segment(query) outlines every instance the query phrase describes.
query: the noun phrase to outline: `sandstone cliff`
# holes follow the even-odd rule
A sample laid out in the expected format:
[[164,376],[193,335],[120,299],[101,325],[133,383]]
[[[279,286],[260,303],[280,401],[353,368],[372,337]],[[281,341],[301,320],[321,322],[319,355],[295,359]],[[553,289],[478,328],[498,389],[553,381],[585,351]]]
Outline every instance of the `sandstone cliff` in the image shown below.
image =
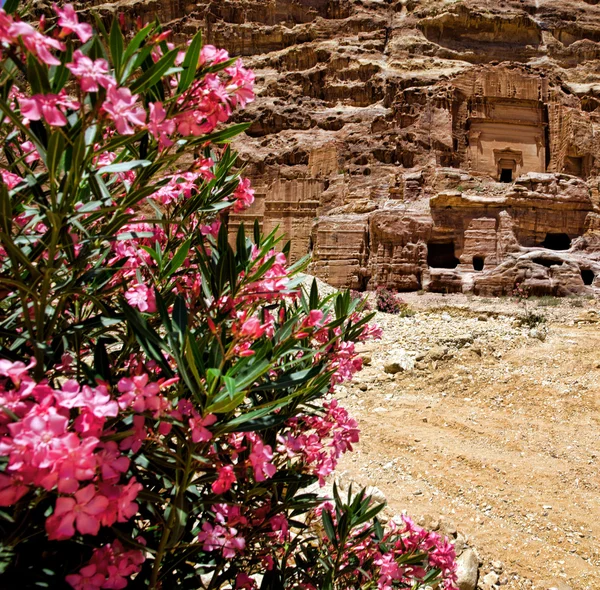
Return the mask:
[[237,147],[258,192],[253,209],[228,219],[232,233],[240,222],[258,219],[266,231],[278,225],[291,239],[294,259],[312,252],[314,273],[334,285],[373,290],[381,285],[400,290],[472,291],[484,294],[508,293],[521,282],[537,293],[564,294],[600,290],[600,218],[597,211],[600,159],[600,7],[595,0],[209,0],[125,0],[108,3],[85,0],[80,8],[95,6],[106,15],[120,6],[132,20],[159,17],[182,39],[202,28],[206,40],[244,58],[257,72],[259,98],[243,116],[253,123]]

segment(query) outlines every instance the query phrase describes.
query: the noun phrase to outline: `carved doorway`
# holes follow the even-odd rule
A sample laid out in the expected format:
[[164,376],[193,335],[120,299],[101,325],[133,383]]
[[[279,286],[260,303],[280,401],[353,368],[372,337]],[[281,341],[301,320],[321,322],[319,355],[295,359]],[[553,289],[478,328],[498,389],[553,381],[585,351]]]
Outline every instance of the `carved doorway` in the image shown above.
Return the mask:
[[523,166],[523,159],[522,152],[507,148],[503,150],[494,150],[494,154],[497,171],[497,178],[500,182],[507,183],[513,182],[518,175],[518,169]]

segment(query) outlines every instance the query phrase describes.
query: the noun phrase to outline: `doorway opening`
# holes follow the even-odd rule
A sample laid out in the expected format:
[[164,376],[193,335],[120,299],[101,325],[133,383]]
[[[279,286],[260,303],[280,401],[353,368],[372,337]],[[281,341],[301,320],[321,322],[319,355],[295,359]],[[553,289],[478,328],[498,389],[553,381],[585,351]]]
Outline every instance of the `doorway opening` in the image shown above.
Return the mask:
[[483,271],[484,265],[484,258],[480,256],[474,256],[473,259],[473,269],[476,271]]
[[453,269],[458,266],[459,262],[455,255],[455,245],[453,241],[448,243],[428,243],[427,248],[428,246],[427,262],[429,267]]
[[505,183],[511,183],[513,180],[513,170],[509,168],[503,168],[501,169],[500,178],[500,182]]
[[566,233],[547,233],[544,240],[541,245],[542,247],[547,248],[553,250],[569,250],[571,246],[571,240]]
[[581,270],[581,276],[584,283],[584,285],[592,285],[594,280],[595,276],[593,271],[589,269],[585,269]]

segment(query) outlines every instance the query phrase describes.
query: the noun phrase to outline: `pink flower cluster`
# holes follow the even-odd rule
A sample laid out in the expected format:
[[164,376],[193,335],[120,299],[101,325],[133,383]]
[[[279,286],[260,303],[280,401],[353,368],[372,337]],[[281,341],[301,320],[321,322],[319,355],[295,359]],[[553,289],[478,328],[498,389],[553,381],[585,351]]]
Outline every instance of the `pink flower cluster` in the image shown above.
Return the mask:
[[[91,590],[110,589],[117,590],[125,588],[130,577],[139,572],[145,559],[144,552],[136,549],[126,551],[120,541],[116,540],[112,543],[107,544],[100,548],[94,550],[92,557],[87,565],[80,569],[79,573],[68,575],[65,580],[76,590]],[[143,543],[143,539],[138,537],[137,541]]]
[[[446,590],[458,590],[456,572],[457,567],[454,546],[445,538],[416,525],[409,517],[402,515],[398,523],[395,518],[391,520],[381,540],[372,536],[365,537],[364,532],[368,525],[364,525],[353,530],[346,545],[342,550],[341,562],[342,566],[350,564],[350,559],[358,559],[359,565],[349,568],[348,575],[353,577],[355,586],[362,587],[363,583],[370,582],[369,567],[365,567],[366,563],[371,561],[376,566],[374,573],[377,579],[377,590],[392,590],[396,588],[412,588],[435,568],[441,572],[440,587]],[[320,517],[323,510],[328,511],[333,522],[337,521],[336,511],[330,502],[325,502],[314,512]],[[337,549],[331,548],[334,553]],[[357,539],[362,538],[357,544]]]
[[[403,515],[402,520],[403,525],[401,529],[393,520],[384,541],[389,545],[389,551],[384,553],[378,550],[374,554],[374,562],[379,568],[378,590],[391,590],[396,587],[398,582],[411,587],[415,580],[423,579],[430,568],[440,569],[442,576],[444,590],[457,590],[456,581],[456,557],[454,547],[449,541],[436,533],[428,531],[414,524],[410,518]],[[427,567],[420,565],[400,565],[397,560],[408,553],[417,554],[424,553],[427,557]],[[373,548],[366,546],[365,550],[368,554]],[[359,559],[366,557],[359,555]]]
[[19,99],[21,114],[27,121],[24,122],[45,120],[50,126],[64,126],[68,123],[65,115],[66,109],[76,110],[80,108],[79,103],[67,96],[64,88],[58,95],[52,94],[43,94],[34,95],[29,98],[24,97]]
[[[213,131],[218,124],[226,122],[235,108],[243,108],[254,99],[254,74],[238,60],[221,72],[206,74],[202,80],[194,84],[178,101],[180,113],[174,117],[170,117],[162,102],[149,103],[149,116],[140,103],[140,97],[125,86],[119,87],[116,79],[110,74],[108,61],[100,58],[93,60],[77,49],[67,67],[78,82],[82,92],[98,92],[102,87],[106,92],[106,97],[102,104],[102,112],[112,121],[117,132],[123,135],[131,135],[139,128],[147,128],[158,143],[160,149],[167,149],[174,144],[172,137],[176,131],[181,135],[201,135]],[[0,8],[0,42],[17,47],[20,41],[24,47],[46,65],[57,66],[61,63],[53,52],[62,52],[66,50],[65,44],[57,38],[46,36],[28,23],[16,20]],[[66,110],[78,110],[82,106],[62,91],[58,94],[40,94],[20,98],[21,114],[29,121],[45,120],[49,126],[66,126]],[[76,11],[68,4],[61,8],[54,4],[61,39],[74,32],[84,44],[93,34],[91,26],[85,23],[79,23]],[[229,59],[226,51],[207,45],[202,48],[199,63],[203,66],[217,65]],[[245,180],[236,196],[236,208],[245,208],[253,201],[253,192]],[[173,79],[173,87],[178,85]]]
[[358,442],[359,438],[358,424],[336,400],[322,404],[325,411],[323,416],[313,415],[303,415],[290,419],[287,424],[289,428],[278,436],[278,452],[292,459],[297,458],[308,468],[309,472],[318,476],[320,484],[324,485],[326,477],[333,472],[341,455],[352,450],[352,444]]
[[254,246],[251,255],[254,261],[254,268],[258,269],[265,263],[272,261],[271,265],[264,275],[258,280],[252,283],[247,284],[242,292],[239,296],[239,302],[248,303],[262,301],[268,301],[282,296],[286,294],[293,294],[287,292],[289,282],[287,264],[287,260],[284,254],[273,249],[261,257],[260,252],[256,246]]
[[241,178],[240,182],[233,195],[235,199],[233,210],[237,213],[241,212],[248,208],[254,201],[254,195],[255,191],[251,188],[250,180],[246,178]]
[[[174,117],[178,133],[184,136],[192,135],[196,136],[212,132],[219,124],[227,121],[231,115],[233,108],[238,107],[243,108],[250,102],[254,100],[254,73],[243,66],[241,60],[237,60],[234,65],[224,69],[222,77],[215,73],[207,74],[202,81],[192,85],[188,91],[179,100],[182,112]],[[200,59],[202,65],[215,65],[227,60],[229,56],[226,51],[217,49],[209,44],[202,48]]]
[[188,199],[198,192],[200,188],[200,183],[204,181],[211,181],[214,177],[213,168],[215,164],[211,158],[200,158],[194,162],[191,170],[186,172],[180,172],[164,177],[168,182],[149,197],[165,205],[176,203],[181,199]]
[[0,455],[8,457],[7,472],[0,474],[0,506],[9,506],[14,504],[30,491],[36,488],[59,493],[53,512],[46,520],[46,529],[49,539],[59,540],[71,538],[75,533],[96,535],[101,527],[129,520],[138,510],[135,500],[142,487],[133,477],[125,485],[118,482],[128,468],[130,460],[121,453],[114,441],[100,442],[107,419],[116,416],[119,410],[117,402],[112,399],[104,385],[80,387],[74,380],[68,380],[58,389],[53,389],[44,382],[37,383],[28,375],[32,365],[26,366],[20,362],[0,361],[0,408]]

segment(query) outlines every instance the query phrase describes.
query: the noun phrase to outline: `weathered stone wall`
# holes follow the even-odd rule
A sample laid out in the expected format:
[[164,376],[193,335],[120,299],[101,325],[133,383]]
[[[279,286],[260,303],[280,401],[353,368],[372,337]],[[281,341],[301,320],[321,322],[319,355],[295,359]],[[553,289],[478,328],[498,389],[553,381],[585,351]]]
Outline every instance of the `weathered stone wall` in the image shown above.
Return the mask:
[[[241,117],[252,125],[236,145],[258,192],[255,205],[246,213],[228,218],[232,235],[241,221],[258,220],[265,232],[278,226],[292,241],[292,258],[312,252],[314,273],[335,285],[368,288],[474,290],[489,293],[509,292],[515,281],[532,282],[537,290],[551,292],[594,291],[594,285],[584,284],[580,270],[598,271],[598,230],[585,226],[597,210],[600,155],[600,5],[582,0],[465,0],[457,4],[438,0],[124,0],[115,3],[79,2],[83,9],[93,4],[108,20],[118,6],[126,11],[128,22],[159,16],[181,40],[201,29],[206,40],[243,57],[257,72],[258,99]],[[573,248],[557,253],[548,234],[565,234]]]

